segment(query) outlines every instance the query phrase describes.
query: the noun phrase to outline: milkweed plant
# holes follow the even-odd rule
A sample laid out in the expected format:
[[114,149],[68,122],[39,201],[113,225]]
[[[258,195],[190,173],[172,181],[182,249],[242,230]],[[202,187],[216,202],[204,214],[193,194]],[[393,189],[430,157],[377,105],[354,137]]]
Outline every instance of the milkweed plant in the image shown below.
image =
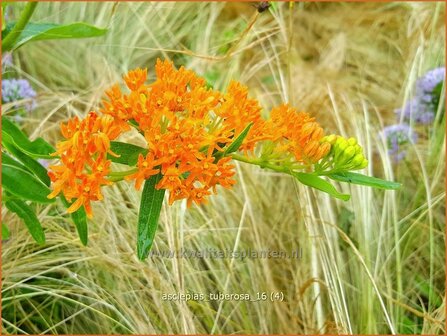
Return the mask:
[[[398,189],[400,184],[353,172],[369,166],[362,147],[354,137],[347,138],[334,134],[327,135],[314,117],[287,104],[272,108],[268,119],[262,119],[260,103],[248,95],[248,88],[233,80],[224,92],[208,87],[205,80],[184,67],[176,69],[171,61],[157,60],[155,67],[156,80],[147,84],[147,69],[135,69],[124,75],[125,89],[117,84],[107,90],[99,110],[90,112],[82,119],[75,117],[59,125],[63,140],[52,146],[41,138],[32,141],[8,118],[2,116],[3,130],[2,175],[6,206],[22,218],[37,242],[44,243],[43,231],[31,207],[24,202],[53,203],[58,197],[71,215],[83,244],[87,244],[87,219],[95,217],[91,203],[100,202],[104,198],[102,190],[116,183],[129,183],[142,192],[138,219],[137,254],[141,261],[147,257],[154,240],[162,204],[166,200],[170,205],[179,200],[186,200],[187,205],[207,203],[207,199],[224,188],[231,189],[236,182],[234,160],[291,176],[303,184],[345,201],[349,199],[350,195],[339,193],[327,179],[386,189]],[[135,129],[145,141],[145,147],[120,141],[120,136]],[[37,159],[55,159],[54,163],[46,169]]]

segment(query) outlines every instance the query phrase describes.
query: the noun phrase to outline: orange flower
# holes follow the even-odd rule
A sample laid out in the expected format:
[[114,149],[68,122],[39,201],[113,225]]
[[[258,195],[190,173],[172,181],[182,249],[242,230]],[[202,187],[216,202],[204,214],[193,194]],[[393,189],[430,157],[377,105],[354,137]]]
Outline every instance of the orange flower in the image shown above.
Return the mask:
[[242,150],[253,150],[257,142],[267,139],[264,128],[265,128],[265,122],[260,115],[261,108],[256,100],[248,98],[248,92],[246,87],[235,81],[231,81],[226,94],[223,96],[222,103],[216,110],[216,114],[223,120],[222,123],[224,129],[232,131],[234,137],[238,136],[246,127],[250,123],[254,123],[250,130],[241,147]]
[[118,124],[114,123],[114,119],[110,115],[106,115],[99,117],[96,113],[90,112],[85,119],[81,121],[76,117],[61,125],[61,131],[66,140],[59,143],[55,155],[60,155],[60,164],[56,165],[50,166],[49,176],[53,183],[53,191],[47,196],[52,199],[62,192],[68,201],[76,199],[68,209],[69,213],[73,212],[84,206],[88,216],[92,218],[92,213],[90,202],[102,199],[101,186],[106,185],[110,185],[112,183],[105,178],[110,171],[110,160],[107,159],[107,153],[116,156],[110,149],[110,141],[115,139],[122,131],[122,127]]
[[143,182],[151,176],[159,173],[160,169],[155,167],[159,166],[159,161],[155,160],[153,153],[148,153],[145,158],[142,154],[139,154],[137,166],[139,171],[131,175],[126,176],[125,179],[128,180],[135,179],[135,187],[138,191],[140,189]]
[[286,104],[284,104],[271,110],[270,120],[267,123],[267,127],[271,140],[277,143],[277,150],[288,152],[293,154],[297,162],[310,163],[315,163],[328,154],[330,150],[330,144],[320,142],[324,135],[324,131],[316,121],[308,114],[304,112],[298,112]]
[[80,176],[81,183],[76,184],[73,188],[67,188],[64,192],[67,199],[71,200],[73,198],[77,198],[67,210],[68,214],[74,212],[82,206],[84,206],[87,215],[90,219],[93,215],[90,203],[93,199],[93,201],[102,200],[103,198],[100,188],[103,185],[110,185],[111,182],[102,178],[101,177],[98,181],[97,176],[85,174],[86,175]]
[[136,69],[128,72],[128,74],[123,77],[126,84],[129,89],[133,91],[138,91],[143,85],[146,80],[147,76],[147,69],[142,69],[138,68]]
[[212,177],[209,182],[209,185],[212,186],[215,192],[216,185],[220,185],[225,188],[230,188],[237,182],[231,178],[235,173],[234,169],[234,165],[230,164],[231,158],[229,157],[225,157],[218,161],[216,165],[217,169]]
[[180,195],[185,195],[181,198],[187,197],[188,195],[187,189],[181,171],[177,168],[172,166],[167,169],[162,178],[156,186],[157,189],[166,189],[170,191],[170,195],[169,202],[170,205],[176,200],[180,199]]
[[193,201],[197,204],[206,203],[206,199],[205,197],[211,194],[207,188],[191,188],[190,192],[187,199],[187,206],[190,207]]
[[186,184],[190,184],[196,181],[200,182],[203,185],[208,185],[211,179],[217,171],[217,165],[213,162],[215,161],[214,157],[210,156],[209,157],[205,157],[192,165],[190,163],[189,174],[186,180]]

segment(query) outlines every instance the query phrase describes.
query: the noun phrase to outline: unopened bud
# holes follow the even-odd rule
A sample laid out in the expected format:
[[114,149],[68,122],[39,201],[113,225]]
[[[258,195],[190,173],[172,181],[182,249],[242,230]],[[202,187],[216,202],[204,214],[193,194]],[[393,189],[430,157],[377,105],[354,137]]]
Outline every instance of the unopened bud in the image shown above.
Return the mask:
[[321,158],[325,157],[330,152],[331,148],[331,144],[326,142],[319,147],[319,151],[318,151],[317,155]]
[[352,160],[351,162],[353,169],[354,169],[360,166],[363,162],[365,158],[364,157],[362,154],[356,154]]
[[348,146],[347,140],[339,136],[336,141],[334,146],[337,154],[338,151],[340,153],[344,151]]
[[357,144],[357,140],[354,138],[352,137],[347,140],[347,141],[349,145],[353,146]]
[[356,154],[363,154],[363,148],[358,144],[357,144],[353,147],[355,147],[355,150]]
[[327,142],[331,144],[332,145],[334,145],[337,139],[337,136],[335,134],[331,134],[331,135],[326,136],[321,139],[321,142]]
[[340,158],[340,160],[346,163],[350,160],[352,159],[355,154],[355,147],[353,146],[348,146],[343,152]]
[[359,165],[358,169],[362,169],[367,167],[369,162],[367,162],[369,161],[365,158],[361,164]]

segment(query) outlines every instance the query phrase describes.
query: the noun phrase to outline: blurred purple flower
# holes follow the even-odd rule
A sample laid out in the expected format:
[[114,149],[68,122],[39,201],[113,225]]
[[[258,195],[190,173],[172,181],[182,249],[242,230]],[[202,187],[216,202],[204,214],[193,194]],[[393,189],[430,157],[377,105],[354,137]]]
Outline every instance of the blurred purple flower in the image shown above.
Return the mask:
[[440,67],[429,71],[422,77],[417,80],[416,85],[416,90],[417,94],[421,97],[425,97],[424,101],[425,100],[432,96],[431,95],[436,86],[440,83],[445,79],[445,67]]
[[412,129],[409,125],[402,123],[388,126],[384,128],[380,135],[384,137],[387,142],[388,154],[393,157],[395,161],[400,161],[405,157],[407,153],[406,149],[408,145],[413,144],[417,142],[417,135]]
[[395,112],[398,118],[402,118],[406,120],[413,120],[418,123],[424,124],[428,124],[432,123],[435,117],[435,110],[437,107],[437,101],[439,101],[439,93],[435,90],[439,84],[443,82],[445,78],[445,67],[440,67],[429,71],[423,76],[417,80],[415,97],[411,100],[402,108],[396,109]]
[[44,168],[48,169],[48,168],[50,164],[50,162],[46,159],[39,159],[37,160]]
[[6,68],[11,67],[13,65],[13,61],[12,54],[9,52],[5,52],[2,56],[2,72],[5,72]]
[[[418,123],[425,124],[429,124],[434,121],[435,114],[432,108],[428,104],[421,100],[419,96],[417,96],[410,101],[402,108],[396,109],[395,112],[399,120],[402,115],[405,120],[413,120]],[[431,95],[430,100],[431,102]]]
[[31,101],[25,105],[25,106],[29,113],[35,106],[35,102],[34,98],[36,97],[36,93],[29,83],[26,79],[3,79],[2,82],[2,102],[7,103],[25,99],[31,99]]

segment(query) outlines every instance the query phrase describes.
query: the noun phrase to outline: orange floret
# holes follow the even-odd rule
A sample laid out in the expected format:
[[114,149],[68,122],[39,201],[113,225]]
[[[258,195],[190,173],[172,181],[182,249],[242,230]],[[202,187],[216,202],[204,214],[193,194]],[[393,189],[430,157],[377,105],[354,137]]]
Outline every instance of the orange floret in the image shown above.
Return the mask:
[[138,191],[140,189],[143,182],[151,176],[158,174],[160,170],[157,166],[159,165],[159,161],[154,159],[153,153],[148,153],[145,158],[142,154],[139,154],[137,166],[139,170],[135,173],[125,177],[126,180],[130,180],[135,179],[135,187]]
[[138,91],[143,85],[147,78],[147,69],[143,69],[137,68],[137,69],[129,71],[128,74],[123,77],[124,81],[125,81],[128,88],[132,91]]

